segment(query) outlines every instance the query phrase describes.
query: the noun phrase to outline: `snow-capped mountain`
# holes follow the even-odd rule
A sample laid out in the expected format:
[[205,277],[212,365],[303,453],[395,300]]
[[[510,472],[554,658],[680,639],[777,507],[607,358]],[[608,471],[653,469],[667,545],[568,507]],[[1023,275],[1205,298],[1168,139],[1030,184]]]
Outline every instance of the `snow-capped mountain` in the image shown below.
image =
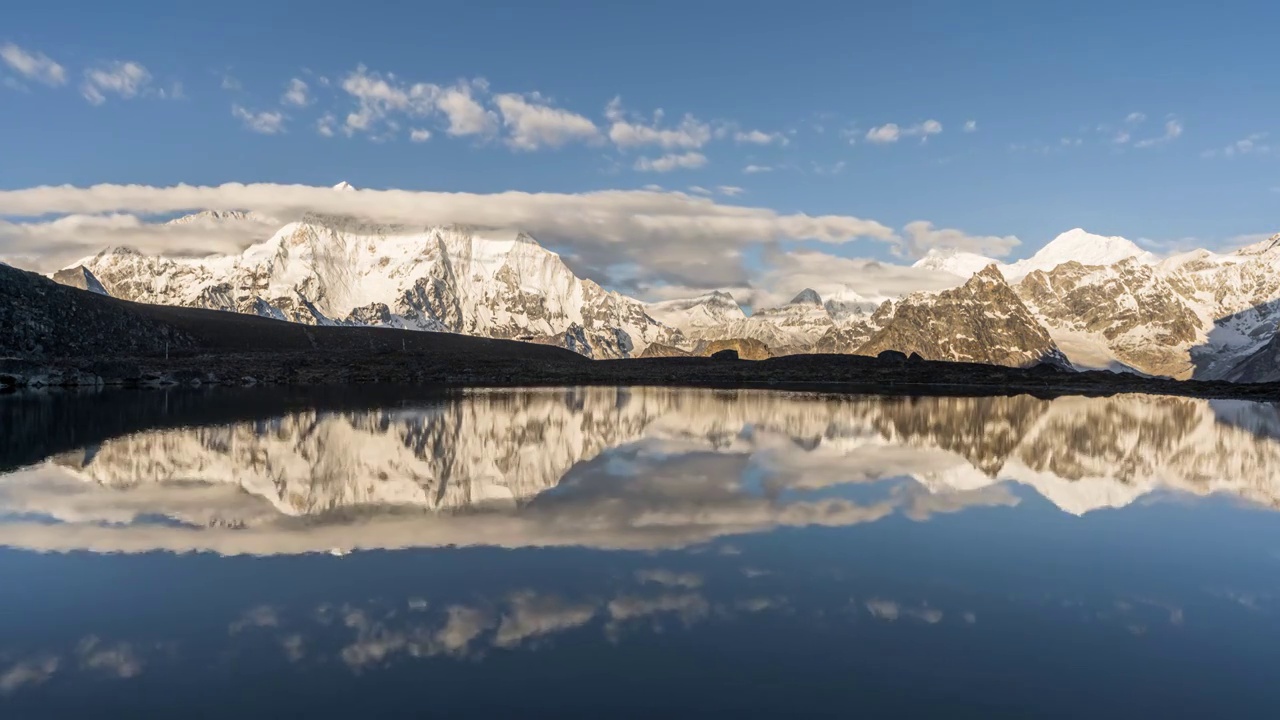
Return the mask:
[[[1080,368],[1121,370],[1184,378],[1265,377],[1256,359],[1250,372],[1233,372],[1234,367],[1259,350],[1272,338],[1280,321],[1280,235],[1227,254],[1196,250],[1160,259],[1125,238],[1100,236],[1076,229],[1063,233],[1031,257],[1011,264],[995,263],[1017,293],[1073,364]],[[982,257],[969,253],[934,250],[914,266],[964,276]]]
[[562,344],[591,357],[624,357],[639,353],[651,342],[678,343],[678,334],[649,316],[643,304],[575,276],[559,257],[525,233],[449,227],[412,228],[361,223],[347,218],[311,216],[284,226],[271,237],[237,254],[194,259],[149,256],[124,248],[110,249],[79,262],[113,296],[148,303],[180,305],[243,312],[310,324],[366,324],[421,330],[449,331],[498,338],[522,338]]
[[716,328],[744,319],[746,315],[730,293],[717,291],[693,298],[673,300],[651,303],[645,307],[651,316],[669,326],[680,330],[687,338],[696,339],[703,337],[704,332],[714,332]]
[[[1201,250],[1160,259],[1125,238],[1092,234],[1078,228],[1061,234],[1029,258],[1006,264],[967,251],[932,250],[913,267],[955,276],[957,288],[874,302],[846,288],[820,295],[806,288],[781,307],[757,307],[748,315],[729,293],[713,292],[694,298],[645,304],[578,277],[557,256],[524,232],[450,227],[409,228],[315,215],[289,224],[238,254],[195,259],[148,256],[123,248],[110,249],[56,274],[59,282],[131,300],[238,311],[312,324],[358,324],[461,333],[555,344],[596,358],[637,357],[656,342],[658,355],[694,352],[716,341],[759,341],[774,355],[809,352],[874,354],[887,348],[931,358],[1023,365],[1041,358],[1058,363],[1063,355],[1079,368],[1103,368],[1177,377],[1220,378],[1268,343],[1280,322],[1280,235],[1225,255]],[[171,221],[176,224],[271,223],[269,218],[235,211],[202,212]],[[360,192],[343,182],[334,191]]]
[[1016,287],[1018,293],[1077,364],[1101,367],[1113,361],[1149,374],[1212,379],[1226,376],[1241,359],[1259,349],[1273,336],[1280,317],[1280,234],[1227,255],[1201,250],[1177,255],[1156,263],[1137,255],[1110,265],[1086,265],[1076,262],[1063,263],[1048,271],[1038,270],[1027,275]]
[[1090,233],[1081,228],[1076,228],[1060,234],[1030,257],[1010,264],[975,253],[949,248],[933,248],[911,267],[949,273],[966,279],[990,265],[995,264],[1010,282],[1017,282],[1034,271],[1049,271],[1065,263],[1074,262],[1089,266],[1109,266],[1130,258],[1136,258],[1139,263],[1150,264],[1158,262],[1158,258],[1131,241],[1119,236],[1103,236]]
[[1156,256],[1123,237],[1095,235],[1080,228],[1075,228],[1059,235],[1030,257],[1004,266],[1000,269],[1011,282],[1016,282],[1032,272],[1039,270],[1048,271],[1068,262],[1077,262],[1083,265],[1111,265],[1132,258],[1143,264],[1149,264],[1157,261]]
[[[230,552],[287,552],[445,544],[547,545],[560,544],[637,548],[674,547],[723,535],[764,531],[785,525],[843,525],[876,520],[896,511],[918,514],[932,506],[959,509],[968,504],[1016,504],[1017,498],[997,486],[1024,485],[1072,515],[1121,506],[1161,489],[1200,496],[1221,493],[1280,509],[1280,416],[1270,404],[1136,395],[1110,397],[858,398],[763,392],[595,388],[575,391],[480,391],[427,408],[341,413],[308,412],[223,426],[156,430],[105,441],[90,450],[59,456],[27,480],[19,474],[0,481],[0,510],[19,519],[0,525],[0,544],[30,547],[144,550],[208,548]],[[897,492],[867,505],[821,491],[854,483],[905,481],[928,492]],[[56,519],[60,524],[20,520],[24,516]]]
[[921,258],[911,265],[915,268],[949,273],[966,279],[981,271],[989,265],[994,264],[1001,268],[1005,264],[980,254],[949,248],[932,248]]

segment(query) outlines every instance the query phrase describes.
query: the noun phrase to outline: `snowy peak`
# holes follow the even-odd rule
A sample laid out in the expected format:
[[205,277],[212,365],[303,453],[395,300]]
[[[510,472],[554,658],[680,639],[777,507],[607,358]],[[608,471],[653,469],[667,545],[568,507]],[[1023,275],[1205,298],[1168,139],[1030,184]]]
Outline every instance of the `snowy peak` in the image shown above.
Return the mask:
[[417,228],[373,224],[348,218],[314,215],[280,228],[272,237],[235,254],[194,259],[144,255],[117,248],[84,261],[112,295],[134,301],[234,311],[311,324],[354,324],[453,332],[504,339],[519,338],[564,344],[572,336],[575,349],[593,357],[626,357],[655,341],[673,342],[673,332],[646,314],[642,303],[604,290],[596,283],[576,277],[558,255],[541,247],[532,236],[513,230],[474,230],[456,226]]
[[944,272],[964,278],[968,278],[992,263],[1003,264],[991,258],[978,254],[951,248],[932,248],[920,259],[913,264],[913,268]]
[[257,213],[249,211],[233,210],[218,211],[210,210],[203,211],[179,217],[169,221],[165,224],[173,226],[196,224],[216,225],[221,223],[238,222],[254,222],[265,223],[272,222],[271,219]]
[[1118,236],[1103,236],[1090,233],[1080,228],[1075,228],[1059,235],[1029,258],[1005,266],[1004,274],[1012,281],[1016,281],[1037,270],[1049,271],[1062,264],[1074,261],[1086,266],[1109,266],[1129,258],[1136,258],[1144,264],[1153,264],[1158,260],[1153,254],[1144,250],[1133,242]]
[[358,189],[356,188],[346,181],[343,181],[333,186],[333,189],[337,191],[354,191]]
[[746,316],[731,294],[719,290],[694,298],[680,299],[651,303],[646,306],[647,311],[657,320],[690,336],[695,336],[705,329],[721,327],[730,323],[743,320]]
[[1271,256],[1271,255],[1280,256],[1280,232],[1262,241],[1246,246],[1235,251],[1235,255],[1248,257]]

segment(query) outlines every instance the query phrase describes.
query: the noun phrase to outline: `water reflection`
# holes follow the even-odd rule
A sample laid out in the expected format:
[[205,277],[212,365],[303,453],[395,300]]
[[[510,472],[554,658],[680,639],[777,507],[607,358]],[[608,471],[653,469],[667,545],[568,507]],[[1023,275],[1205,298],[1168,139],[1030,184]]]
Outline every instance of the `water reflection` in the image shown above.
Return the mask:
[[[477,391],[423,407],[355,412],[300,412],[249,422],[139,432],[66,453],[0,481],[0,511],[10,517],[0,528],[0,543],[37,549],[122,551],[189,550],[263,554],[448,545],[583,545],[606,548],[674,548],[725,536],[794,526],[858,524],[901,512],[917,520],[974,506],[1016,504],[1011,484],[1023,484],[1071,515],[1124,506],[1160,490],[1197,495],[1223,493],[1273,508],[1280,500],[1280,418],[1274,405],[1137,395],[1106,398],[869,398],[750,392],[594,388],[568,391]],[[873,491],[874,480],[904,479]]]
[[184,415],[57,453],[0,480],[0,713],[17,717],[160,716],[194,706],[233,716],[704,716],[708,713],[830,715],[857,706],[874,715],[1087,716],[1273,716],[1280,692],[1270,675],[1280,656],[1272,640],[1280,624],[1280,421],[1274,405],[1144,396],[1101,398],[887,398],[649,389],[472,392],[376,409],[326,405],[196,423]]

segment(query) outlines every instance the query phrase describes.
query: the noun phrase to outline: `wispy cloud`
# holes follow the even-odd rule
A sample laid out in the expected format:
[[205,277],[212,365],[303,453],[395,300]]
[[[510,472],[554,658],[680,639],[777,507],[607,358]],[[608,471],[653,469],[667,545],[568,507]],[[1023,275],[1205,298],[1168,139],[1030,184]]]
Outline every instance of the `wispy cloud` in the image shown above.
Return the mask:
[[284,132],[285,115],[278,111],[266,111],[254,112],[238,104],[233,104],[231,111],[233,116],[242,121],[246,128],[256,133],[272,135]]
[[734,141],[741,144],[769,145],[771,144],[786,145],[790,142],[783,133],[777,132],[770,133],[759,130],[751,130],[749,131],[738,131],[734,133]]
[[771,166],[767,166],[754,164],[749,164],[743,168],[743,173],[748,174],[770,173],[775,169]]
[[1167,144],[1175,140],[1182,135],[1184,128],[1181,122],[1177,119],[1170,119],[1165,122],[1163,134],[1159,136],[1145,139],[1137,142],[1133,147],[1140,148],[1149,148]]
[[530,151],[545,148],[558,148],[575,141],[590,141],[599,139],[600,131],[590,119],[570,111],[552,106],[538,92],[526,96],[508,93],[495,96],[494,100],[502,116],[503,122],[508,131],[507,144],[514,149]]
[[1266,132],[1260,132],[1251,134],[1220,149],[1208,150],[1201,154],[1207,157],[1233,157],[1247,155],[1269,155],[1276,151],[1275,147],[1265,142],[1270,134]]
[[633,166],[635,170],[643,172],[655,172],[664,173],[679,169],[696,169],[704,166],[708,163],[706,156],[696,151],[676,154],[667,154],[656,158],[642,157],[638,158]]
[[897,143],[901,138],[920,137],[923,142],[930,136],[942,133],[943,125],[938,121],[930,119],[923,122],[908,126],[900,126],[895,123],[890,123],[873,128],[867,132],[865,139],[869,142],[880,144]]
[[109,94],[124,99],[134,98],[146,90],[152,81],[152,75],[142,64],[131,61],[111,61],[85,71],[84,81],[81,86],[81,91],[84,98],[93,105],[102,105],[107,99]]
[[713,131],[709,125],[688,114],[675,127],[662,127],[664,113],[660,110],[655,112],[652,121],[647,123],[624,112],[620,97],[616,97],[606,106],[605,115],[610,122],[608,137],[614,144],[623,149],[647,146],[656,146],[667,150],[682,149],[688,150],[701,148],[712,139]]
[[312,102],[309,92],[309,87],[306,82],[298,78],[292,78],[287,85],[284,93],[281,98],[281,104],[297,107],[304,107],[308,105]]
[[0,61],[12,70],[28,80],[51,86],[61,86],[67,82],[67,75],[64,67],[41,52],[29,51],[13,43],[6,43],[0,46]]
[[963,130],[964,132],[969,133],[976,132],[978,128],[978,124],[976,120],[969,120],[964,123]]

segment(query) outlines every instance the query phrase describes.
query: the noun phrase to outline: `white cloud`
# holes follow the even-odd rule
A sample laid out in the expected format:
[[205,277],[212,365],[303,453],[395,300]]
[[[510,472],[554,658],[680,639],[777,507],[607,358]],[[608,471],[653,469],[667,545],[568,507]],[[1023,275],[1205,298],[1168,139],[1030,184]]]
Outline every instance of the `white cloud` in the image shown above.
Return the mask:
[[978,128],[977,120],[969,120],[964,123],[963,130],[964,132],[969,133],[975,132]]
[[1147,116],[1143,113],[1139,112],[1132,112],[1126,116],[1125,123],[1131,125],[1137,125],[1143,123],[1146,119]]
[[770,166],[766,166],[754,164],[749,164],[743,168],[743,173],[748,174],[756,174],[772,172],[774,168]]
[[997,257],[1005,256],[1015,247],[1021,244],[1016,236],[973,236],[956,229],[936,228],[928,221],[914,221],[904,226],[905,236],[900,244],[900,253],[911,258],[920,258],[932,248],[954,249]]
[[331,113],[327,113],[317,120],[316,127],[318,134],[325,137],[333,137],[336,131],[338,124],[337,118]]
[[1171,119],[1165,122],[1164,132],[1161,136],[1140,141],[1134,145],[1138,148],[1149,148],[1169,143],[1181,136],[1184,128],[1181,122],[1176,119]]
[[174,254],[179,256],[237,252],[252,242],[267,239],[280,225],[258,218],[212,224],[192,223],[169,225],[159,222],[149,222],[133,214],[114,213],[110,214],[73,214],[46,221],[25,223],[13,223],[0,220],[0,254],[29,259],[26,264],[43,269],[58,269],[107,247],[126,245],[144,252]]
[[678,169],[694,169],[702,167],[707,164],[707,158],[703,154],[696,152],[688,152],[679,154],[668,154],[655,158],[641,157],[636,160],[634,167],[637,171],[646,172],[668,172]]
[[410,131],[410,141],[416,143],[427,142],[432,136],[432,134],[429,130],[420,128],[412,128]]
[[243,122],[246,128],[256,133],[272,135],[282,133],[284,129],[285,116],[280,111],[265,111],[257,112],[251,111],[238,104],[233,104],[231,111],[232,115]]
[[392,73],[384,75],[361,65],[342,80],[341,88],[357,102],[357,108],[346,116],[342,130],[349,136],[359,133],[369,133],[376,138],[394,134],[400,127],[393,117],[399,115],[411,118],[442,117],[446,122],[446,133],[452,136],[489,135],[497,129],[497,116],[476,100],[475,95],[487,92],[487,84],[483,80],[461,81],[448,88],[429,83],[404,84]]
[[641,269],[636,279],[718,287],[740,284],[747,278],[742,250],[747,246],[798,238],[837,244],[870,237],[890,242],[894,231],[875,221],[840,215],[783,215],[766,208],[724,204],[679,193],[613,190],[578,194],[508,192],[487,194],[368,190],[355,193],[336,193],[329,187],[263,184],[216,186],[174,186],[98,185],[90,187],[49,186],[18,190],[0,190],[0,216],[40,218],[46,215],[69,214],[60,220],[0,223],[0,254],[39,258],[38,264],[46,268],[55,249],[66,261],[89,255],[107,245],[147,245],[153,251],[163,248],[169,236],[189,253],[229,252],[238,239],[241,248],[270,234],[248,228],[242,233],[168,227],[139,221],[139,217],[201,209],[254,211],[284,223],[311,212],[377,219],[381,223],[416,225],[458,224],[483,228],[520,228],[559,250],[574,269],[607,280],[608,268],[629,262]]
[[745,193],[745,189],[737,186],[719,185],[716,189],[720,194],[729,197],[735,197]]
[[425,117],[434,110],[434,104],[440,93],[440,88],[435,85],[422,83],[406,86],[399,83],[393,73],[384,76],[361,65],[342,80],[341,88],[357,101],[357,109],[346,116],[343,129],[348,136],[358,132],[369,132],[394,113],[403,113],[413,117]]
[[1113,143],[1118,144],[1127,144],[1131,139],[1131,135],[1129,131],[1125,130],[1120,130],[1115,135],[1112,140]]
[[224,74],[221,79],[220,84],[221,89],[228,91],[239,91],[243,88],[241,82],[233,76],[229,74]]
[[93,105],[102,105],[106,100],[108,95],[115,95],[123,99],[129,99],[135,97],[147,89],[152,79],[151,73],[141,64],[131,61],[113,61],[85,71],[85,79],[81,86],[82,96]]
[[870,142],[880,144],[895,143],[902,138],[919,136],[922,140],[926,140],[929,136],[938,134],[942,132],[942,124],[935,120],[928,120],[911,126],[902,127],[894,123],[890,123],[870,129],[864,138]]
[[306,82],[298,78],[292,78],[286,86],[286,90],[281,98],[281,104],[290,105],[296,107],[304,107],[308,105],[312,102],[309,92],[309,87]]
[[699,149],[712,139],[713,133],[709,125],[698,120],[691,115],[684,116],[679,125],[673,128],[665,128],[659,127],[664,113],[660,110],[656,112],[652,123],[647,124],[640,120],[627,117],[622,108],[620,98],[615,98],[607,105],[605,113],[606,117],[611,123],[608,134],[611,141],[620,148],[624,149],[652,145],[668,150],[677,149]]
[[65,68],[41,52],[28,51],[12,43],[0,44],[0,61],[26,79],[50,86],[60,86],[65,84],[67,80]]
[[850,290],[874,302],[895,298],[917,291],[932,291],[955,287],[959,282],[956,276],[946,273],[881,262],[872,259],[845,257],[814,250],[793,250],[767,253],[765,269],[751,278],[752,289],[733,293],[738,300],[756,307],[771,307],[787,302],[801,289],[812,288],[823,297],[835,296]]
[[688,190],[692,193],[707,196],[714,194],[712,190],[701,186],[694,185],[689,187]]
[[506,142],[512,148],[529,151],[546,147],[557,148],[574,141],[589,141],[599,138],[599,130],[592,121],[581,115],[546,104],[538,94],[534,93],[529,98],[516,94],[499,94],[493,98],[502,116],[504,126],[510,131]]
[[1276,151],[1275,147],[1264,142],[1270,135],[1265,132],[1251,134],[1219,150],[1208,150],[1203,155],[1207,157],[1223,156],[1228,158],[1243,155],[1268,155]]
[[734,134],[734,142],[762,145],[776,144],[781,145],[786,145],[790,142],[785,135],[779,132],[767,133],[760,130],[752,130],[748,131],[739,131]]
[[482,81],[474,81],[470,83],[461,82],[442,91],[436,102],[437,108],[447,117],[449,125],[446,131],[451,136],[489,135],[493,133],[496,127],[496,116],[490,111],[485,110],[481,104],[474,99],[473,91],[487,91],[487,84]]

